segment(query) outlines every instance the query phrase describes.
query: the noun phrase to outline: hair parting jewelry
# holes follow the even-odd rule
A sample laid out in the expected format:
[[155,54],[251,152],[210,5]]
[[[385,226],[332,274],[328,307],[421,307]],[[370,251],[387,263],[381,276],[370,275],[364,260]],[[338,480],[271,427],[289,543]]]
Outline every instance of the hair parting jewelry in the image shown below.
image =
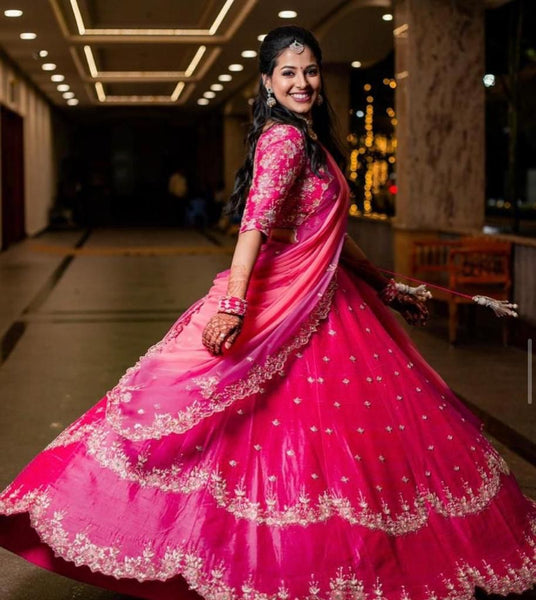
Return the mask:
[[300,54],[304,52],[305,46],[300,42],[295,39],[289,46],[290,49],[297,54]]

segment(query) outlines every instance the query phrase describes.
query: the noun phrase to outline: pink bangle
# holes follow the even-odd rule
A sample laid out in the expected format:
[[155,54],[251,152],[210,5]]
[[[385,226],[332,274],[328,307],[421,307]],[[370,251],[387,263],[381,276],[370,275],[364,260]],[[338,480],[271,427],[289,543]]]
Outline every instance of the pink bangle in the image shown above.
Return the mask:
[[247,301],[241,298],[232,296],[226,296],[219,299],[218,308],[218,312],[237,316],[244,318],[247,308]]

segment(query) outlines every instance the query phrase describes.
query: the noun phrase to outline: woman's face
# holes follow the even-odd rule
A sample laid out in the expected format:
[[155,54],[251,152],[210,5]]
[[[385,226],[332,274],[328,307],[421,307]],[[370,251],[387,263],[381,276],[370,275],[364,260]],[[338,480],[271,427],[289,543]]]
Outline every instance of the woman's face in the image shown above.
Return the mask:
[[263,75],[264,86],[272,89],[276,100],[287,109],[304,117],[310,117],[312,108],[316,101],[321,90],[321,81],[320,70],[315,57],[309,47],[305,46],[304,51],[299,54],[289,48],[285,49],[277,58],[275,67],[271,76]]

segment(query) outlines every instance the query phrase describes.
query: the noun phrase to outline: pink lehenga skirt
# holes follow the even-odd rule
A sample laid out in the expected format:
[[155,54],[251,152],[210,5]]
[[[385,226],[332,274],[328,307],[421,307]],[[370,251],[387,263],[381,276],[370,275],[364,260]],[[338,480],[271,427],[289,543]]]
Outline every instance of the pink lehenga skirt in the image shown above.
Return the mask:
[[[263,365],[270,373],[254,373],[247,390],[233,387],[234,399],[219,398],[223,406],[208,416],[196,405],[175,421],[168,410],[159,422],[159,397],[177,382],[185,348],[202,356],[201,333],[225,284],[226,274],[221,274],[208,295],[193,306],[107,396],[40,453],[0,497],[0,543],[37,564],[81,580],[153,600],[175,600],[186,596],[186,585],[208,600],[463,600],[473,598],[475,586],[495,595],[524,591],[536,582],[536,504],[522,494],[506,463],[486,439],[480,421],[463,406],[441,378],[426,364],[392,314],[365,283],[339,267],[313,309],[273,363]],[[197,373],[190,383],[210,398],[215,383]]]

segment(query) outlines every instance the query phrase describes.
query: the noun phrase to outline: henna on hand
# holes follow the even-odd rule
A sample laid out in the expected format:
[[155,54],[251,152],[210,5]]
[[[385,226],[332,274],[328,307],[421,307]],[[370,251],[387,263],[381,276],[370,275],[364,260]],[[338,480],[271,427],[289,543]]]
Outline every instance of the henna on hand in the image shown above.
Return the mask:
[[204,345],[214,356],[222,354],[223,349],[229,349],[238,336],[242,328],[243,320],[241,317],[224,313],[216,313],[208,322],[204,329],[202,336],[202,341]]
[[424,301],[413,295],[401,293],[399,292],[396,296],[388,305],[399,313],[410,325],[421,326],[425,326],[429,318],[429,312]]

